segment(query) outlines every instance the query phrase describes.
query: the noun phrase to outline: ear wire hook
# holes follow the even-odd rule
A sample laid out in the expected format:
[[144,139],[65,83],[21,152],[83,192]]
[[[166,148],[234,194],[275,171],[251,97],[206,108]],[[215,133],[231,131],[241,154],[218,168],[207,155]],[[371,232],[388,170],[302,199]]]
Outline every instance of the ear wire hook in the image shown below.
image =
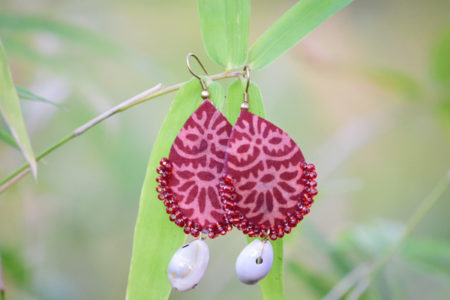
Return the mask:
[[247,79],[246,86],[244,93],[244,101],[241,106],[241,109],[248,110],[249,106],[248,101],[248,92],[250,84],[250,70],[248,66],[249,65],[246,65],[243,70],[243,77]]
[[202,98],[205,99],[209,97],[210,96],[208,90],[207,91],[207,86],[205,82],[202,77],[201,77],[192,70],[190,63],[190,59],[191,57],[195,58],[195,59],[201,67],[206,75],[208,75],[208,73],[206,69],[198,57],[193,53],[188,53],[186,60],[187,66],[189,71],[192,75],[200,80],[203,90],[201,94]]

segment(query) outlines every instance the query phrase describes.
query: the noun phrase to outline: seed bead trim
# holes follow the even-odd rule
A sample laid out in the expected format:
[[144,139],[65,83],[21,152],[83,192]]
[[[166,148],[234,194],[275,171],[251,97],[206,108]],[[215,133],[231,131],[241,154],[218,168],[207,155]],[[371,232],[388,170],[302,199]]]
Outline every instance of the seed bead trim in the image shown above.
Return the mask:
[[210,224],[204,228],[201,225],[185,216],[180,209],[175,195],[169,185],[170,178],[172,174],[173,164],[166,158],[161,158],[160,165],[156,170],[158,176],[155,181],[159,184],[156,188],[156,192],[158,193],[158,199],[162,201],[166,209],[167,214],[169,214],[169,220],[175,223],[178,227],[183,228],[185,234],[189,234],[197,238],[201,232],[205,233],[209,238],[213,239],[220,235],[224,235],[228,232],[232,230],[232,225],[224,216],[222,222],[218,222],[214,224]]
[[282,238],[285,234],[289,234],[306,215],[310,213],[310,208],[314,202],[314,197],[318,194],[316,181],[317,175],[314,164],[310,164],[303,162],[299,165],[303,172],[301,179],[305,187],[301,194],[294,211],[290,211],[286,213],[282,225],[272,226],[269,227],[264,225],[255,224],[247,219],[245,215],[240,211],[236,199],[236,189],[235,187],[236,181],[230,174],[225,174],[221,177],[219,186],[220,198],[224,208],[226,221],[234,226],[250,237],[270,238],[272,241],[278,238]]

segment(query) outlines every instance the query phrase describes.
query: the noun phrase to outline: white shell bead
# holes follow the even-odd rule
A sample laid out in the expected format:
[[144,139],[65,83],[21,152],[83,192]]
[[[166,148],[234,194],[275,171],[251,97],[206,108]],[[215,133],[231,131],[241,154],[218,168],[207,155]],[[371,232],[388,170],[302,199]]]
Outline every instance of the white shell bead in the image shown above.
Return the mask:
[[[250,284],[254,284],[266,276],[269,272],[272,266],[273,260],[273,249],[271,244],[269,241],[263,242],[260,240],[254,240],[243,249],[239,255],[236,262],[236,272],[238,277],[243,283]],[[259,258],[262,258],[262,261],[259,261]]]
[[201,240],[194,240],[194,241],[178,249],[171,259],[168,266],[168,278],[173,288],[174,288],[180,291],[186,291],[195,287],[199,282],[205,273],[209,260],[209,250],[207,244]]

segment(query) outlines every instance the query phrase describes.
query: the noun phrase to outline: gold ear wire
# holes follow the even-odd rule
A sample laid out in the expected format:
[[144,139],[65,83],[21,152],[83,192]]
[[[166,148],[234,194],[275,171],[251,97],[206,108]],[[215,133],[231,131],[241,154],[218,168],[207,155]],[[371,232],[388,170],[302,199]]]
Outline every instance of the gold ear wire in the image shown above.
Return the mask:
[[241,106],[241,109],[248,110],[249,106],[248,99],[248,92],[250,84],[250,70],[248,66],[249,65],[246,65],[243,70],[243,77],[247,79],[246,88],[244,92],[244,101]]
[[192,75],[200,80],[203,90],[201,94],[201,96],[204,100],[205,99],[209,98],[210,95],[208,89],[207,91],[207,86],[205,82],[202,77],[195,73],[192,69],[190,63],[190,59],[191,57],[195,58],[195,59],[201,67],[207,76],[208,74],[208,73],[206,69],[198,57],[193,53],[188,53],[186,60],[187,66],[189,71]]

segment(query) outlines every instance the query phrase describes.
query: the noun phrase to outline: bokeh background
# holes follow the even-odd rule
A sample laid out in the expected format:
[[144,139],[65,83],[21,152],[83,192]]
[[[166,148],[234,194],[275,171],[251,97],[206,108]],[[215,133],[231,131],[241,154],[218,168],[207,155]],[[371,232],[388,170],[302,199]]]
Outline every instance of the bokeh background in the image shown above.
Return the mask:
[[[285,240],[286,278],[286,299],[320,299],[338,284],[348,283],[350,272],[356,273],[381,257],[403,231],[409,219],[450,168],[450,1],[419,1],[357,0],[318,28],[300,43],[265,69],[252,72],[252,79],[260,86],[269,120],[286,130],[300,145],[306,157],[318,166],[320,195],[309,216]],[[38,181],[28,176],[0,196],[0,249],[8,299],[124,299],[138,202],[148,159],[159,128],[174,96],[170,94],[143,104],[110,119],[60,148],[40,163]],[[184,61],[188,51],[197,53],[211,73],[223,71],[208,59],[202,45],[195,1],[105,1],[0,0],[0,37],[5,45],[15,84],[62,105],[58,107],[39,102],[21,101],[34,149],[39,153],[91,118],[126,99],[160,82],[168,85],[190,79]],[[450,194],[447,190],[432,209],[426,212],[403,243],[370,284],[364,299],[448,299],[450,292]],[[259,286],[244,286],[234,276],[234,260],[247,241],[237,230],[226,237],[210,241],[211,261],[204,279],[194,291],[187,293],[172,292],[171,299],[260,299]],[[252,1],[250,45],[296,1]],[[0,141],[0,177],[4,177],[24,163],[21,153]],[[232,80],[225,80],[220,82],[226,88]]]

